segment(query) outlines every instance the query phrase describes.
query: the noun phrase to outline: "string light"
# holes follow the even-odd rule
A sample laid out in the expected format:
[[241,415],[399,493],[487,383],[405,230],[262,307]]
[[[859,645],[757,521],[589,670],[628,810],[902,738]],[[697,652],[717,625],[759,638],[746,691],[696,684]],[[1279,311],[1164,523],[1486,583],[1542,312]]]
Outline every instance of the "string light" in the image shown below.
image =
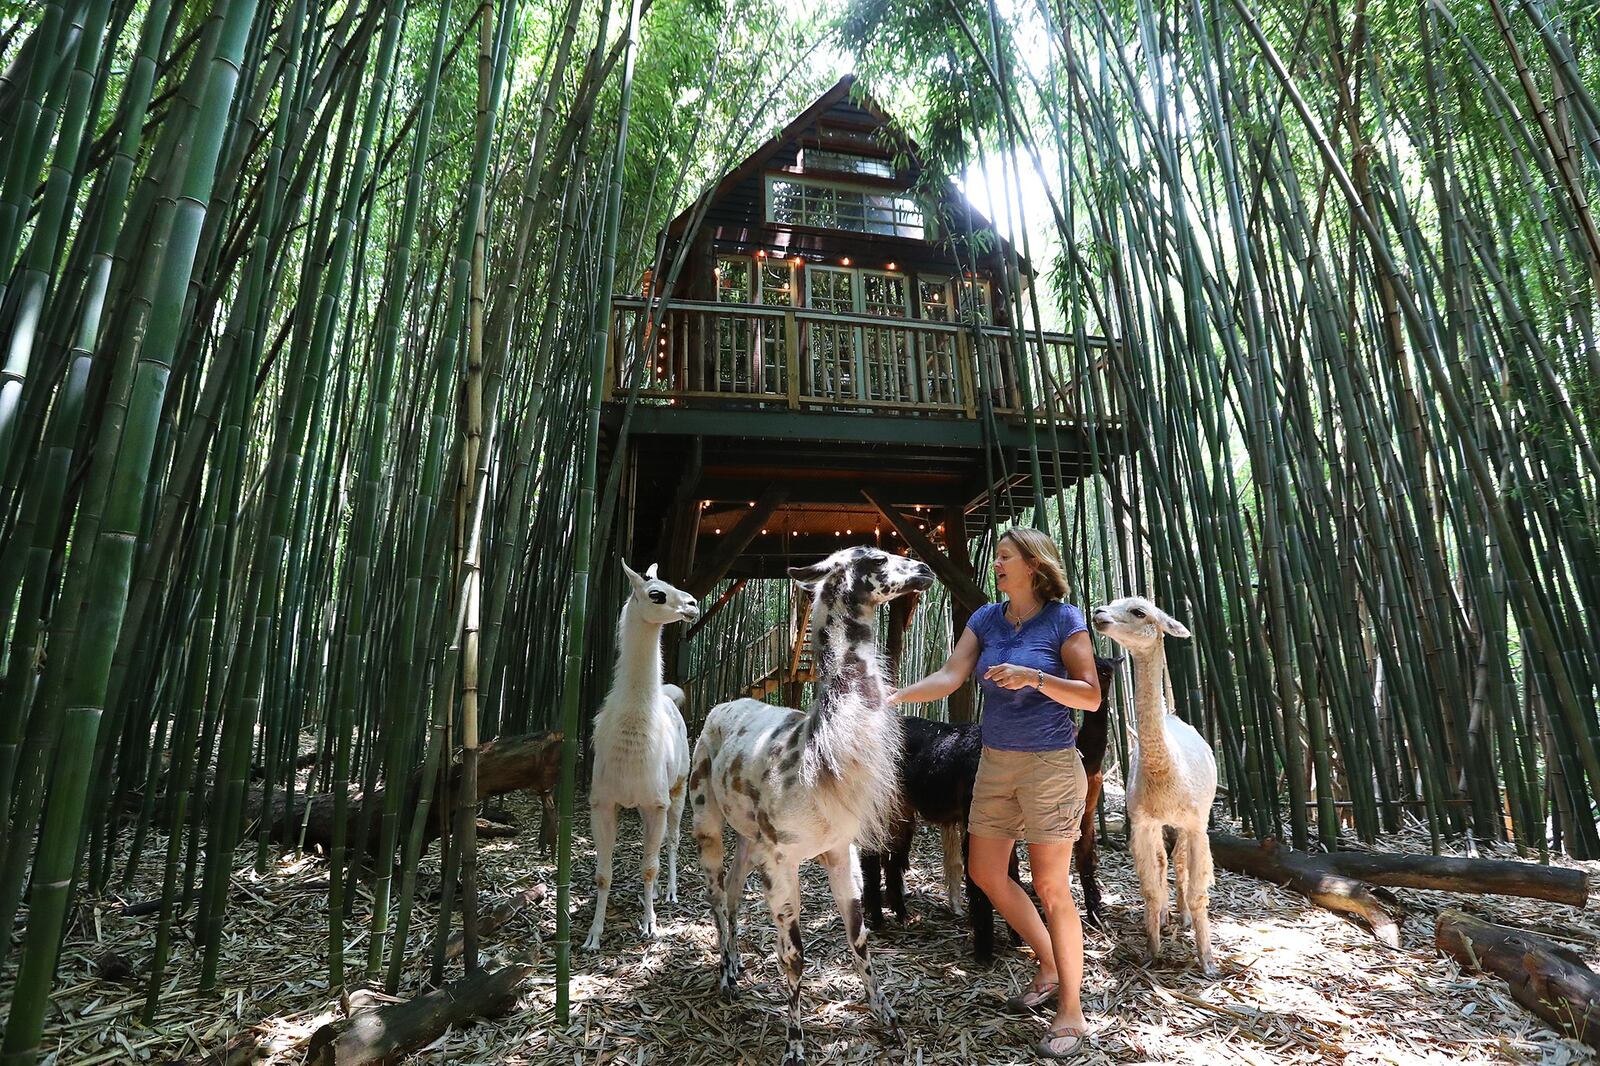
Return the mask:
[[886,269],[892,272],[897,270],[897,264],[894,262],[888,262]]
[[842,265],[847,267],[851,265],[851,259],[848,257],[843,257],[841,260]]
[[715,528],[714,531],[715,534],[719,535],[723,532],[721,528]]

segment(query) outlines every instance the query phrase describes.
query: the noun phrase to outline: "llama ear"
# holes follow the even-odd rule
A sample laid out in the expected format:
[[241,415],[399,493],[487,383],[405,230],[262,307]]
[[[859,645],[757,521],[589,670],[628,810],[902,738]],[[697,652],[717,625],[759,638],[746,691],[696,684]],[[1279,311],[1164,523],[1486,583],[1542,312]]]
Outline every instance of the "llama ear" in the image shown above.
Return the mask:
[[788,574],[793,580],[804,588],[810,591],[826,576],[827,569],[821,562],[807,567],[789,567]]
[[1181,639],[1187,639],[1191,637],[1191,632],[1184,624],[1165,612],[1160,612],[1158,623],[1160,629],[1166,634]]
[[646,583],[646,579],[642,577],[628,566],[627,562],[621,561],[622,568],[630,583],[636,590],[642,588]]
[[656,579],[658,575],[658,564],[652,562],[645,572],[644,577],[647,579]]

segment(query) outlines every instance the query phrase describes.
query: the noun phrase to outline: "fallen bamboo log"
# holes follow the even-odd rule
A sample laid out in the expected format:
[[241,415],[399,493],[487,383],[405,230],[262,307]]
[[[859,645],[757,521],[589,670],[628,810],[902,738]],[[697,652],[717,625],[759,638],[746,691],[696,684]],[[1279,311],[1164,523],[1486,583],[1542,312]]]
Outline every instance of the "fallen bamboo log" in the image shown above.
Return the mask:
[[1320,907],[1355,918],[1367,926],[1377,940],[1389,947],[1399,947],[1399,924],[1405,914],[1403,905],[1388,892],[1374,889],[1355,878],[1339,873],[1320,861],[1324,857],[1307,855],[1282,847],[1274,839],[1260,842],[1220,833],[1210,833],[1211,849],[1215,864],[1236,873],[1240,873],[1273,883],[1303,895]]
[[535,969],[532,963],[516,963],[493,970],[480,969],[448,985],[405,1002],[392,1004],[320,1027],[309,1041],[307,1062],[316,1066],[359,1066],[363,1064],[391,1063],[438,1038],[448,1027],[476,1018],[493,1018],[515,1008],[522,984]]
[[1581,908],[1586,904],[1589,888],[1587,874],[1581,870],[1515,861],[1423,855],[1404,855],[1340,851],[1310,857],[1340,874],[1381,886],[1430,889],[1466,893],[1481,893],[1534,898]]
[[1456,959],[1464,968],[1493,974],[1506,982],[1515,1000],[1559,1030],[1600,1050],[1600,978],[1570,949],[1535,933],[1490,923],[1456,910],[1444,909],[1436,917],[1435,944],[1440,950]]
[[[482,746],[478,759],[478,800],[524,788],[544,792],[554,789],[559,776],[561,733],[553,731],[538,734],[501,737]],[[331,793],[296,796],[292,811],[286,813],[284,791],[276,789],[272,795],[270,840],[284,844],[295,844],[300,840],[301,826],[305,825],[304,848],[330,848],[334,825],[335,796]],[[364,853],[371,855],[378,848],[382,832],[381,815],[387,789],[378,788],[369,793],[351,793],[346,816],[347,838],[361,848],[359,829],[365,828]],[[400,809],[405,816],[414,809],[423,794],[422,770],[415,770],[408,776]],[[460,763],[454,760],[444,789],[435,788],[433,810],[446,809],[459,787]],[[247,818],[254,823],[263,816],[261,790],[251,789],[246,801]],[[429,818],[423,843],[430,843],[438,836],[438,819]]]
[[[478,916],[477,933],[480,939],[493,933],[525,908],[541,902],[548,893],[547,886],[541,882],[499,903],[489,913]],[[445,954],[447,960],[453,960],[461,955],[464,949],[464,938],[460,929],[452,932],[447,942]]]

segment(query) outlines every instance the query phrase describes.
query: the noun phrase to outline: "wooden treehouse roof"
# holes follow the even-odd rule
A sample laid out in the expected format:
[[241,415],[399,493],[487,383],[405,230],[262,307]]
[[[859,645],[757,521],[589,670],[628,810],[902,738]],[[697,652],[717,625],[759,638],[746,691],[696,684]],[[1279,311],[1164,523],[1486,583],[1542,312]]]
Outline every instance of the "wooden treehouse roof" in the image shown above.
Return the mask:
[[[886,152],[902,152],[908,165],[895,181],[884,184],[913,188],[926,171],[919,146],[871,94],[858,84],[854,75],[848,73],[711,187],[699,199],[710,199],[701,227],[717,240],[751,240],[749,204],[761,202],[761,176],[770,169],[793,167],[805,139],[822,140],[827,132],[855,133],[875,139]],[[1030,262],[1017,251],[947,178],[940,180],[943,192],[942,204],[966,231],[992,234],[996,248],[981,258],[998,266],[1014,259],[1023,278],[1034,276]],[[666,225],[667,235],[682,239],[694,219],[699,198]],[[873,239],[878,244],[907,246],[926,245],[931,242],[903,237],[880,236]]]

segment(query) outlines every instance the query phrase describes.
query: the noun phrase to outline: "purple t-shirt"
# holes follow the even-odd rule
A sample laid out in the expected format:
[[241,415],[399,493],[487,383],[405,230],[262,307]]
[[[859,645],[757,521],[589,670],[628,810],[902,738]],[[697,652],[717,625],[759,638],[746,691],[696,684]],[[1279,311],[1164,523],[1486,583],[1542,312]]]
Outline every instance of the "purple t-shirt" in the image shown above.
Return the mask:
[[1032,752],[1058,750],[1075,746],[1075,726],[1071,709],[1056,702],[1031,685],[1011,691],[983,678],[989,667],[1008,663],[1060,677],[1067,673],[1059,650],[1070,636],[1088,629],[1081,609],[1059,601],[1050,601],[1017,629],[1006,619],[1004,603],[989,603],[972,614],[967,624],[981,645],[975,675],[984,694],[981,728],[983,745],[999,749]]

